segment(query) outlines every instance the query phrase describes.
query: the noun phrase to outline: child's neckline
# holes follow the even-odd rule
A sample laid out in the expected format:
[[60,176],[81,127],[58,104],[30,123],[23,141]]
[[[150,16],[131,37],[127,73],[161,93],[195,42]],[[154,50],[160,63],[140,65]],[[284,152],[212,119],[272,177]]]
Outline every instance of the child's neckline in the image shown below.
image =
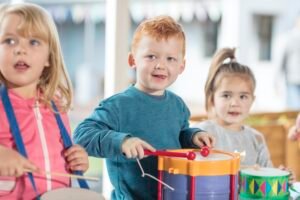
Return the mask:
[[143,91],[139,89],[134,86],[131,86],[133,90],[134,90],[142,94],[151,98],[160,100],[165,98],[166,94],[166,91],[163,91],[165,92],[161,95],[152,95]]
[[244,125],[241,125],[238,130],[236,129],[231,128],[221,125],[215,120],[211,120],[212,122],[213,123],[217,125],[221,128],[227,131],[229,131],[233,133],[240,133],[244,131],[245,129]]

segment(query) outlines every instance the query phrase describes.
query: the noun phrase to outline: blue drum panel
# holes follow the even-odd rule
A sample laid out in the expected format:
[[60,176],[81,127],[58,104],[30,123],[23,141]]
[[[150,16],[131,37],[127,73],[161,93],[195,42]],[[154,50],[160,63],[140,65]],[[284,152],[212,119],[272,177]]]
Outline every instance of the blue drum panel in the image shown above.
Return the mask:
[[[229,199],[230,191],[230,175],[225,175],[221,176],[196,176],[195,195],[195,200],[225,200]],[[191,177],[186,175],[170,174],[167,172],[163,172],[163,181],[175,189],[174,191],[173,191],[166,187],[163,188],[163,200],[190,200],[190,195],[189,193],[190,189],[190,181]],[[237,190],[238,180],[236,175],[236,178],[235,197],[237,197]]]

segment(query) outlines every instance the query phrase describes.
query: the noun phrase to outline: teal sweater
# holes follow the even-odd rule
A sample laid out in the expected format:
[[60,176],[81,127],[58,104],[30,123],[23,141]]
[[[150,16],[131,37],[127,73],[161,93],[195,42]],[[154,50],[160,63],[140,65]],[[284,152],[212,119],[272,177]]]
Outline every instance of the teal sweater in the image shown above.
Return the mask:
[[[90,156],[101,157],[106,158],[107,167],[109,176],[114,189],[112,195],[112,199],[124,199],[129,200],[133,199],[140,200],[153,200],[157,199],[157,181],[147,177],[141,177],[141,171],[135,159],[128,159],[122,154],[121,145],[125,137],[134,136],[146,141],[158,150],[169,149],[177,149],[190,147],[194,147],[191,139],[193,134],[201,130],[197,128],[189,128],[189,121],[190,113],[187,107],[181,98],[169,91],[165,91],[164,95],[160,96],[152,96],[142,92],[132,86],[125,91],[102,101],[99,106],[95,109],[92,115],[79,124],[74,133],[74,141],[85,148]],[[145,172],[157,177],[157,157],[153,156],[148,157],[140,160]]]

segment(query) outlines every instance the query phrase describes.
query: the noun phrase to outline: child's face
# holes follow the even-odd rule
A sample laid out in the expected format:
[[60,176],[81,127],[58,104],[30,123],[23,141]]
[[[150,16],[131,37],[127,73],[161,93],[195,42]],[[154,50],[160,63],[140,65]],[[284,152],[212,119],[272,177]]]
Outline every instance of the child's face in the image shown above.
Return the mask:
[[177,79],[178,75],[182,73],[185,67],[185,62],[183,56],[183,49],[182,41],[175,37],[170,37],[166,40],[163,39],[159,41],[149,36],[143,36],[138,44],[135,52],[130,54],[128,60],[131,67],[136,69],[136,82],[135,86],[142,91],[152,95],[162,95],[165,89],[173,83]]
[[227,76],[222,79],[219,84],[218,88],[214,94],[214,98],[213,103],[215,113],[217,117],[217,121],[223,126],[233,130],[240,130],[243,120],[247,117],[252,104],[254,100],[252,82],[241,77],[237,76]]
[[36,92],[36,87],[38,83],[44,67],[49,67],[49,45],[44,41],[33,35],[26,37],[19,34],[17,30],[18,26],[22,21],[21,17],[15,14],[8,14],[3,20],[0,29],[0,71],[6,81],[8,88],[15,88],[16,92],[20,89],[25,93],[23,94]]

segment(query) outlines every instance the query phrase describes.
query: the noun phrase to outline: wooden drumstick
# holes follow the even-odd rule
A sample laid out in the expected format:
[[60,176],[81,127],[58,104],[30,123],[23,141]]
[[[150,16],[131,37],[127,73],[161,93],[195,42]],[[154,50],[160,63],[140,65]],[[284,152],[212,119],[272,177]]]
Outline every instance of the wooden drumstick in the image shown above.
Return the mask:
[[85,176],[70,174],[66,173],[54,172],[45,171],[39,170],[39,172],[33,172],[29,170],[24,170],[25,172],[29,172],[41,174],[56,176],[60,176],[73,178],[82,179],[93,181],[99,181],[99,178],[95,177]]

